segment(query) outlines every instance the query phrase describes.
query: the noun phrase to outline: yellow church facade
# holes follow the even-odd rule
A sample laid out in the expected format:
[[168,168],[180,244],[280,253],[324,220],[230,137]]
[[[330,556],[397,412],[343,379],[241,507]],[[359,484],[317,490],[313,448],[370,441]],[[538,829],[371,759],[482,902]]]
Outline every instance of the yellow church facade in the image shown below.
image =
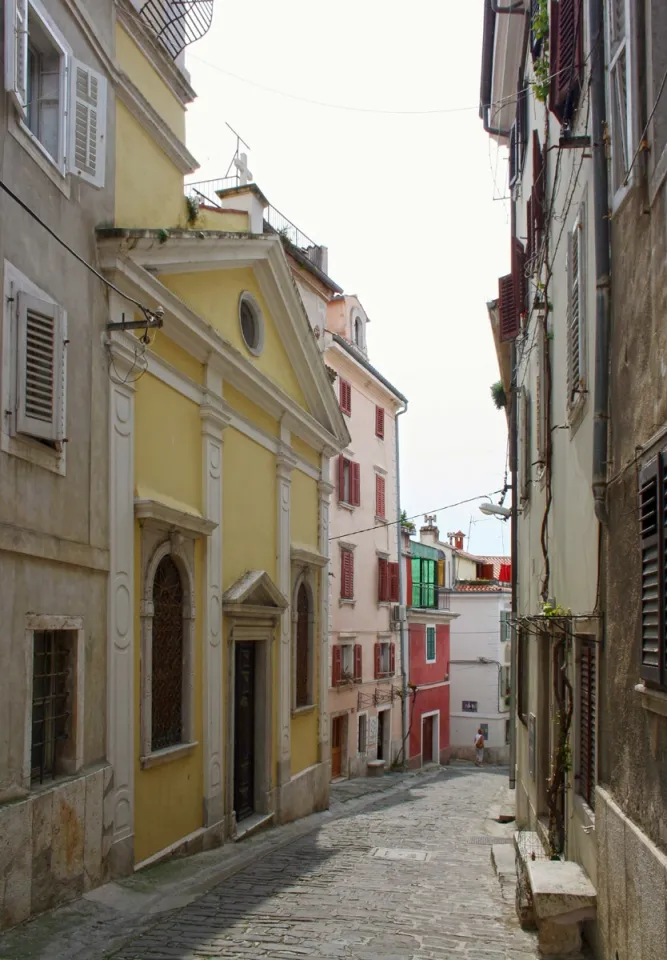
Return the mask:
[[[112,875],[118,875],[177,851],[202,849],[270,821],[284,822],[327,807],[329,774],[327,696],[329,460],[349,443],[349,435],[277,234],[262,233],[262,196],[254,184],[237,190],[230,210],[196,212],[183,199],[183,176],[196,166],[184,145],[184,107],[194,95],[185,76],[126,3],[119,4],[115,58],[125,80],[116,101],[115,225],[98,229],[98,262],[117,292],[110,292],[110,329],[106,343],[111,383],[109,424],[111,555],[107,678],[108,752],[114,775],[104,805]],[[162,328],[130,329],[123,326],[144,316],[128,298],[162,316]]]

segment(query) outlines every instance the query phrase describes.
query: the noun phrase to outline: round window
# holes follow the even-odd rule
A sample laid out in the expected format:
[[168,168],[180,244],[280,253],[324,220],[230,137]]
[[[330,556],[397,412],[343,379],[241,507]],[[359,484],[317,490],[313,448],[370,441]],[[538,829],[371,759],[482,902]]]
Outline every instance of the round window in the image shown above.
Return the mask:
[[260,311],[253,299],[247,294],[242,294],[239,305],[239,316],[242,336],[246,346],[252,354],[257,355],[261,353],[263,345],[263,323]]

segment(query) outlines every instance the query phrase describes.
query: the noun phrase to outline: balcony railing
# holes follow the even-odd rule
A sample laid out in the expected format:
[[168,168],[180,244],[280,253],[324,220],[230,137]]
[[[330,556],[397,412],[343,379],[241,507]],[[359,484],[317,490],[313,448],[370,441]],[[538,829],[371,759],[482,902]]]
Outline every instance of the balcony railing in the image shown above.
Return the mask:
[[442,587],[432,584],[413,584],[412,589],[412,608],[427,609],[450,610],[450,604],[451,590],[447,588]]
[[213,0],[149,0],[140,8],[140,15],[156,35],[172,58],[176,59],[185,47],[204,36],[211,26],[213,14]]

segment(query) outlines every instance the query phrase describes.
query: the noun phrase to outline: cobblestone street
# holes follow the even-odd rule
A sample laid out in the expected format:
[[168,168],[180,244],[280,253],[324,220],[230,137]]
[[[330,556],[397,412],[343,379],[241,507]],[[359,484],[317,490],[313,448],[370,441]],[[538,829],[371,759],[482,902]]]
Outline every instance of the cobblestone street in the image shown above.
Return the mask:
[[213,957],[301,959],[305,957],[368,960],[428,958],[440,960],[531,960],[535,955],[533,937],[519,929],[510,903],[504,902],[490,863],[490,845],[473,841],[482,835],[484,813],[507,779],[499,774],[470,770],[447,773],[408,792],[380,799],[369,808],[327,823],[322,829],[265,858],[174,915],[164,918],[151,930],[113,954],[114,960],[186,960]]

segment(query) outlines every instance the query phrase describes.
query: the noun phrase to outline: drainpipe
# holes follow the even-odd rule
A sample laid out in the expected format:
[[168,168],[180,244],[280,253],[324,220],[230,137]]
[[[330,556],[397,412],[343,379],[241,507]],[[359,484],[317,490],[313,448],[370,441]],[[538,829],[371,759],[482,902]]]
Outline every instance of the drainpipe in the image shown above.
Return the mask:
[[518,605],[518,514],[517,510],[518,492],[517,425],[518,400],[516,387],[517,381],[517,353],[515,340],[511,347],[512,384],[510,394],[510,461],[512,498],[511,529],[511,638],[510,695],[510,743],[509,788],[516,789],[516,749],[517,675],[518,639],[517,621]]
[[[401,501],[400,492],[399,426],[398,417],[407,411],[407,404],[396,413],[395,421],[396,492],[397,502],[397,551],[399,582],[399,609],[402,604],[407,610],[407,596],[403,605],[405,580],[402,547]],[[409,745],[407,744],[408,730],[408,689],[409,671],[407,641],[405,619],[399,617],[400,627],[401,670],[402,688],[402,739],[403,767],[407,770]]]
[[[591,94],[593,157],[594,229],[596,278],[596,316],[592,485],[595,515],[600,523],[606,524],[608,519],[606,492],[608,446],[609,320],[610,256],[610,232],[606,148],[606,117],[604,47],[603,43],[596,43],[592,52],[591,75]],[[603,0],[592,0],[589,4],[589,37],[604,37]]]

